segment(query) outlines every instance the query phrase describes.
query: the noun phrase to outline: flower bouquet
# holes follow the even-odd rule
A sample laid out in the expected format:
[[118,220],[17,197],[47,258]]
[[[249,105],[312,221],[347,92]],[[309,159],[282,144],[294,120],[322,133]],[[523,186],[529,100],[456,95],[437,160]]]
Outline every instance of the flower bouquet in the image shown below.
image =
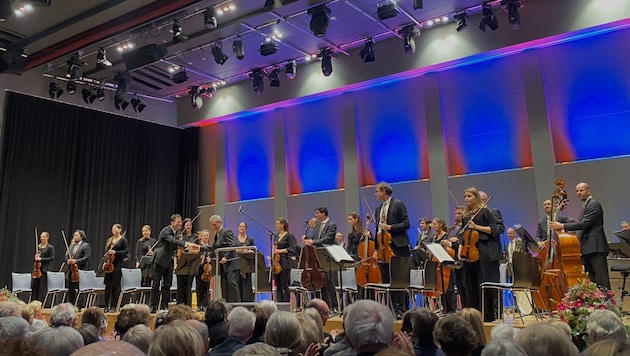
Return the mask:
[[19,300],[19,298],[5,286],[1,289],[0,290],[0,302],[3,301],[14,301],[14,302]]

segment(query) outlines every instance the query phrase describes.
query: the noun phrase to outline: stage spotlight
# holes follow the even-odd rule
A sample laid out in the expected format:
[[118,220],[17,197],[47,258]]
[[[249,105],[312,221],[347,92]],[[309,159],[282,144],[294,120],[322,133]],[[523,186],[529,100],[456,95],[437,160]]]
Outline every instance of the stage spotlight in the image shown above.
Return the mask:
[[48,92],[51,99],[58,99],[64,92],[64,90],[59,87],[58,83],[54,82],[49,83],[49,87]]
[[204,13],[204,24],[207,29],[212,30],[216,29],[218,27],[218,23],[216,17],[212,8],[207,8],[205,12]]
[[265,0],[264,8],[269,11],[271,11],[273,9],[274,5],[274,0]]
[[108,60],[106,54],[106,50],[104,47],[100,47],[97,53],[96,69],[99,70],[105,69],[107,67],[111,67],[112,63]]
[[278,48],[277,42],[273,39],[269,37],[268,37],[262,41],[260,47],[260,54],[264,56],[266,56],[274,54],[277,52]]
[[373,47],[373,40],[370,36],[365,42],[365,44],[362,50],[361,50],[359,54],[363,61],[366,62],[373,62],[375,61],[375,57]]
[[212,54],[216,63],[216,64],[223,65],[228,60],[228,56],[222,51],[222,47],[220,42],[213,44],[211,51]]
[[123,110],[123,111],[128,107],[129,103],[124,99],[122,95],[120,95],[117,92],[114,98],[114,103],[116,110]]
[[47,7],[51,6],[52,0],[22,0],[22,3],[31,4],[29,5],[43,7]]
[[0,22],[4,22],[8,20],[11,16],[13,14],[13,10],[11,4],[12,0],[0,0]]
[[311,16],[310,25],[310,29],[313,34],[318,37],[322,37],[325,35],[327,28],[329,24],[329,20],[328,16],[331,12],[329,8],[324,4],[323,4],[308,9],[307,13]]
[[414,36],[417,34],[416,28],[412,25],[407,25],[399,32],[403,37],[403,46],[404,50],[407,55],[413,55],[416,49]]
[[465,12],[464,12],[454,15],[454,20],[456,20],[457,21],[456,26],[456,32],[460,32],[464,31],[467,27],[467,16]]
[[513,30],[514,29],[518,29],[521,23],[519,9],[521,6],[521,0],[509,0],[507,1],[508,13],[508,21],[511,25]]
[[94,95],[94,98],[92,100],[93,93],[92,91],[86,88],[83,88],[81,92],[83,101],[87,104],[89,104],[93,103],[96,97]]
[[198,86],[192,86],[194,87],[190,87],[188,93],[191,97],[191,105],[194,110],[199,110],[203,105],[203,99],[200,94]]
[[278,68],[273,68],[270,73],[269,71],[268,77],[270,81],[269,87],[280,87],[279,70]]
[[100,101],[104,101],[105,99],[105,91],[103,87],[99,87],[96,91],[96,100]]
[[66,90],[69,95],[73,95],[75,94],[77,89],[76,87],[76,83],[73,81],[69,81],[67,84]]
[[139,98],[140,97],[135,96],[130,102],[134,111],[135,112],[140,113],[146,108],[146,104],[143,103]]
[[114,79],[117,84],[116,92],[116,96],[120,96],[122,99],[122,96],[126,93],[127,89],[127,85],[130,78],[127,73],[123,72],[121,72],[115,75]]
[[187,74],[185,68],[182,67],[181,70],[175,73],[171,76],[171,79],[174,83],[179,84],[187,81],[188,79]]
[[383,20],[395,17],[398,15],[399,11],[396,5],[393,1],[389,0],[384,0],[386,1],[383,1],[377,5],[377,15],[380,20]]
[[179,20],[175,20],[172,26],[173,38],[173,44],[174,44],[186,41],[189,37],[184,34],[183,35],[183,30],[181,25],[179,22]]
[[296,61],[294,60],[292,60],[288,62],[285,67],[285,76],[289,79],[291,80],[295,78],[296,72]]
[[413,9],[415,10],[424,8],[423,7],[423,0],[413,0]]
[[494,32],[499,26],[498,20],[491,7],[487,2],[482,5],[482,17],[481,21],[479,25],[479,29],[484,32],[486,31],[486,26],[490,28]]
[[322,51],[320,55],[322,59],[321,64],[322,72],[324,76],[329,77],[332,73],[333,72],[332,59],[333,53],[331,49],[328,48],[323,50]]
[[252,70],[252,71],[249,75],[253,80],[253,91],[258,95],[260,95],[264,90],[264,83],[263,79],[264,73],[261,69],[257,68]]
[[66,77],[72,80],[74,80],[78,79],[82,76],[83,72],[82,68],[85,63],[78,56],[78,54],[71,56],[71,58],[67,60],[68,69],[67,70]]
[[238,38],[233,41],[232,48],[233,46],[233,52],[238,60],[241,60],[245,58],[243,43],[241,37],[236,37]]

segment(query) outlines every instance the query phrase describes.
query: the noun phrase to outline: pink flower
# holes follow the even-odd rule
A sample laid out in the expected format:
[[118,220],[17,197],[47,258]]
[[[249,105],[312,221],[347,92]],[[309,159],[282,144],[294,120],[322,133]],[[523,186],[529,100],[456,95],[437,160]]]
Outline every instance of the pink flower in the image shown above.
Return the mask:
[[579,300],[577,302],[576,300],[574,304],[576,308],[582,307],[584,305],[583,301]]

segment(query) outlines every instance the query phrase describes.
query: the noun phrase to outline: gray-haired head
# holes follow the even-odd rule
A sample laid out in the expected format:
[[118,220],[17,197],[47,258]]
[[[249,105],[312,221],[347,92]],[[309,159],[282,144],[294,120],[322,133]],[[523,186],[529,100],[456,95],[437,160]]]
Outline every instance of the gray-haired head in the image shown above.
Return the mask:
[[14,316],[21,317],[21,309],[19,305],[17,303],[9,301],[3,301],[1,302],[0,303],[0,317]]
[[8,316],[4,317],[0,317],[0,340],[7,340],[14,337],[23,337],[27,336],[29,329],[29,325],[27,321],[21,317],[15,316]]
[[228,316],[228,335],[237,337],[244,341],[246,341],[251,337],[255,322],[256,318],[255,314],[249,310],[243,307],[234,307]]
[[344,321],[345,328],[348,339],[354,350],[360,351],[368,348],[375,349],[386,347],[391,344],[394,332],[394,317],[389,309],[383,305],[371,300],[360,300],[350,305],[348,313]]
[[57,356],[67,356],[84,346],[84,341],[80,333],[74,328],[67,326],[61,326],[57,327],[54,327],[43,329],[31,335],[31,338],[37,346],[42,348]]
[[517,345],[513,339],[502,338],[504,339],[494,339],[488,344],[484,347],[482,353],[481,351],[481,356],[490,356],[494,355],[509,356],[527,356],[524,350]]
[[76,322],[76,316],[75,312],[74,307],[71,303],[61,303],[52,307],[50,318],[50,323],[51,327],[68,326],[75,326]]
[[606,339],[615,339],[621,341],[628,339],[624,325],[618,315],[611,311],[601,309],[593,311],[589,316],[586,325],[586,329],[589,335],[590,344]]
[[274,301],[270,300],[263,300],[259,303],[258,303],[257,307],[264,311],[266,314],[268,318],[278,310],[277,304]]

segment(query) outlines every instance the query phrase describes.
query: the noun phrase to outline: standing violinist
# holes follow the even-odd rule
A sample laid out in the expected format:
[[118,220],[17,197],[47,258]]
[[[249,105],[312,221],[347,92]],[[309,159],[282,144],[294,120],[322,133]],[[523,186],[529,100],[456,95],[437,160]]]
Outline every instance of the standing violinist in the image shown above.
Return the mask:
[[[459,294],[464,290],[462,282],[463,282],[463,274],[462,269],[453,269],[450,276],[445,307],[447,313],[457,311],[458,305],[461,305],[461,301],[458,303]],[[461,237],[460,232],[463,227],[462,220],[463,220],[464,208],[463,206],[456,206],[453,210],[453,223],[448,232],[448,242],[450,243],[450,247],[455,251],[454,261],[459,261],[459,248],[461,245]]]
[[[254,302],[254,296],[252,286],[252,277],[251,273],[247,273],[241,272],[239,282],[239,288],[241,295],[241,302]],[[237,246],[254,246],[254,239],[247,234],[247,224],[244,222],[240,222],[237,228],[238,232],[237,239]],[[244,249],[240,250],[237,250],[237,253],[254,253],[255,251],[251,249]]]
[[[180,260],[179,250],[174,258],[174,262],[175,270],[183,270],[183,274],[180,273],[176,274],[177,280],[177,289],[176,298],[177,304],[185,304],[191,307],[192,303],[192,284],[194,277],[196,271],[189,271],[188,268],[191,267],[193,260],[189,260],[188,264],[184,265]],[[192,219],[186,218],[182,220],[184,228],[183,231],[178,237],[179,240],[186,242],[196,242],[196,236],[193,232],[193,226]],[[184,253],[183,248],[182,248],[180,253]]]
[[[328,216],[328,208],[324,206],[320,206],[315,209],[315,217],[318,220],[313,229],[310,237],[303,236],[302,241],[305,246],[322,247],[326,245],[333,245],[337,243],[335,238],[337,229],[336,224],[331,221]],[[329,272],[326,277],[324,286],[322,289],[322,298],[328,305],[330,307],[333,314],[337,314],[337,302],[335,284],[336,276]],[[316,263],[316,261],[311,261],[312,263]]]
[[31,286],[32,292],[32,299],[35,300],[43,301],[47,290],[47,272],[49,269],[50,263],[54,260],[55,256],[54,246],[48,243],[49,239],[49,233],[45,231],[39,235],[40,242],[37,246],[37,251],[33,259],[37,262],[41,262],[40,270],[41,274],[41,278],[33,278]]
[[142,287],[151,287],[151,264],[153,253],[152,248],[156,241],[157,240],[151,237],[151,227],[148,225],[144,225],[141,230],[142,232],[142,237],[137,242],[135,251],[135,268],[140,268],[142,272]]
[[128,255],[128,241],[121,233],[123,227],[119,224],[114,224],[111,229],[112,235],[107,241],[105,245],[106,254],[105,255],[105,260],[114,258],[111,262],[113,269],[110,273],[106,271],[104,279],[105,289],[104,293],[105,301],[105,312],[114,312],[121,292],[121,283],[122,273],[121,269],[125,259]]
[[[377,233],[377,250],[383,246],[378,246],[378,234],[384,231],[388,232],[391,236],[391,248],[395,256],[410,257],[410,244],[407,230],[410,228],[406,205],[400,200],[391,197],[393,190],[391,186],[384,182],[380,182],[375,187],[375,196],[382,203],[377,208],[375,212],[375,217],[379,221]],[[406,296],[404,292],[392,292],[392,298],[397,319],[402,319],[402,314],[407,308]],[[390,264],[383,261],[379,261],[379,265],[381,269],[381,276],[383,283],[390,283]]]
[[297,255],[296,251],[297,244],[295,236],[289,231],[289,225],[286,219],[282,217],[276,220],[275,225],[278,237],[272,251],[273,256],[279,256],[279,263],[281,268],[280,273],[274,275],[274,278],[276,286],[276,302],[290,302],[290,296],[289,287],[291,264],[291,257]]
[[422,217],[419,221],[420,229],[419,233],[417,237],[416,242],[414,249],[420,248],[423,242],[430,243],[434,242],[435,236],[436,238],[437,231],[434,226],[432,230],[431,221],[426,217]]
[[[466,229],[463,233],[463,248],[474,239],[474,235],[478,235],[477,248],[479,252],[479,261],[465,263],[463,269],[464,298],[463,303],[465,307],[472,307],[481,311],[479,285],[483,282],[499,282],[499,260],[501,256],[501,249],[498,232],[501,227],[492,211],[485,206],[478,190],[472,186],[464,190],[465,207],[463,223]],[[489,322],[494,321],[494,310],[497,305],[496,293],[487,293],[485,297],[484,316],[484,321]],[[472,250],[476,247],[469,246]]]
[[67,252],[69,255],[67,260],[69,280],[68,287],[68,298],[71,303],[75,303],[76,307],[78,303],[76,299],[79,286],[79,282],[72,282],[73,265],[77,266],[78,270],[87,270],[90,257],[91,257],[91,247],[89,243],[85,242],[86,236],[85,232],[82,230],[76,230],[73,235],[71,243]]
[[[199,270],[196,276],[196,294],[198,309],[198,311],[206,311],[209,301],[210,280],[212,277],[212,251],[209,250],[210,246],[210,235],[209,230],[205,229],[200,232],[199,239],[201,248],[206,247],[201,255],[201,261]],[[210,276],[208,279],[206,271],[210,272]],[[206,277],[204,278],[204,273],[206,273]]]

